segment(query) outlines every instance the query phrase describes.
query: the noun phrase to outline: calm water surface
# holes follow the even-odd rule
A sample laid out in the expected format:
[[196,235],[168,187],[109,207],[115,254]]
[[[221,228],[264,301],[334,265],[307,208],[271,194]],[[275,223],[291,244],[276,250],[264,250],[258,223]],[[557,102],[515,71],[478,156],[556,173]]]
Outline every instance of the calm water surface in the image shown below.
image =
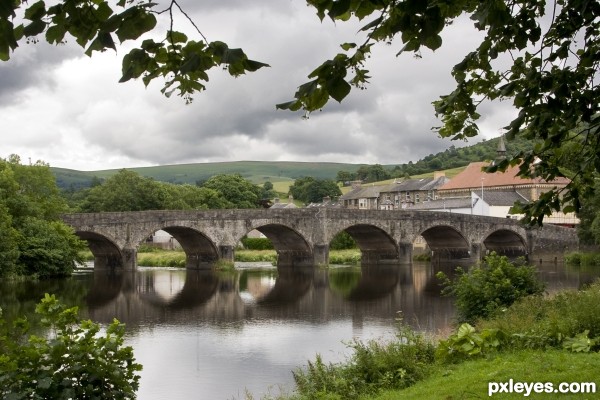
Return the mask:
[[[278,269],[266,266],[238,265],[236,272],[212,272],[141,268],[137,272],[123,273],[85,269],[66,280],[35,283],[0,283],[0,305],[8,316],[30,312],[45,292],[53,293],[70,305],[78,304],[85,315],[104,324],[116,318],[127,325],[127,343],[134,348],[136,359],[144,366],[138,398],[142,400],[168,399],[240,399],[250,392],[255,398],[267,393],[293,390],[292,371],[319,353],[325,361],[340,361],[349,353],[346,343],[353,340],[384,339],[393,337],[400,311],[404,320],[419,330],[435,333],[446,331],[452,322],[453,308],[450,299],[440,297],[435,273],[439,270],[450,271],[454,266],[434,266],[424,263],[409,265],[382,267],[333,267],[329,269]],[[550,292],[567,288],[578,288],[593,281],[600,273],[562,265],[546,264],[538,266]]]

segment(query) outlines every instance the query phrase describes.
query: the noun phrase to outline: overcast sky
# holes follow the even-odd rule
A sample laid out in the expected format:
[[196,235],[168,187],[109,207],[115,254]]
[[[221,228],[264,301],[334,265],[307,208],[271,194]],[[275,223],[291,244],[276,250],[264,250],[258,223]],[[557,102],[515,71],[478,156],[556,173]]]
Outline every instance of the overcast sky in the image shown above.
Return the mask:
[[[334,23],[326,18],[322,23],[313,9],[300,0],[212,0],[196,2],[181,2],[209,41],[223,40],[233,47],[242,47],[250,58],[267,63],[272,66],[235,79],[219,69],[212,70],[206,91],[196,95],[190,106],[179,97],[166,98],[160,94],[161,81],[146,87],[138,80],[120,84],[121,59],[128,49],[124,48],[87,57],[79,47],[68,45],[54,47],[41,43],[20,45],[9,62],[0,63],[0,115],[2,134],[0,157],[18,153],[24,162],[42,160],[55,167],[90,170],[201,162],[249,160],[268,161],[311,161],[394,164],[414,161],[458,143],[438,138],[431,128],[438,125],[431,102],[453,89],[450,68],[476,45],[479,35],[469,20],[458,21],[444,35],[444,46],[434,53],[425,49],[420,60],[409,54],[395,56],[403,44],[379,45],[367,65],[372,77],[368,90],[354,90],[340,105],[333,101],[321,112],[313,113],[307,121],[298,113],[275,110],[275,104],[291,100],[297,87],[307,81],[307,75],[323,61],[334,56],[343,42],[361,42],[365,39],[357,33],[358,23]],[[500,128],[509,122],[513,113],[509,103],[485,106],[480,126],[484,138],[498,137]],[[185,20],[178,17],[174,29],[194,34]],[[167,21],[161,21],[158,28],[165,28]]]

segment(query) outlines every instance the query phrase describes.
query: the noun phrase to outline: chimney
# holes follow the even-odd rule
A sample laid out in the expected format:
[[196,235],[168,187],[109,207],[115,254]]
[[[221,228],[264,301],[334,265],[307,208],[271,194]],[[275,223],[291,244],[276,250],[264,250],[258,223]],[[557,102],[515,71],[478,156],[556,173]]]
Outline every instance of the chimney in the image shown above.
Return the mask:
[[433,179],[436,180],[440,178],[445,177],[445,172],[443,171],[434,171],[434,174]]
[[362,181],[358,180],[356,181],[352,181],[351,184],[352,189],[356,189],[361,187],[362,185]]
[[278,197],[274,199],[274,204],[276,204],[280,202],[280,197],[279,199]]
[[325,203],[326,203],[331,201],[331,197],[329,196],[324,196],[322,202]]

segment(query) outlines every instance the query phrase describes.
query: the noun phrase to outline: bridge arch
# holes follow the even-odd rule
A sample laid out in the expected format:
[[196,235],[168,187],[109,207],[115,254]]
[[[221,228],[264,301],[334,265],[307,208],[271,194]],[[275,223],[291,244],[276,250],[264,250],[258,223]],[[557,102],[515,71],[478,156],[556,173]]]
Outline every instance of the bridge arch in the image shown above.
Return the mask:
[[454,259],[471,258],[471,244],[459,230],[452,226],[446,225],[440,225],[436,226],[431,226],[420,232],[420,234],[425,240],[430,249],[432,250],[434,259],[439,260],[447,260]]
[[528,252],[528,248],[526,239],[518,233],[509,229],[503,228],[491,232],[485,236],[482,242],[487,253],[493,251],[500,255],[506,256],[510,258],[523,256],[527,256]]
[[[186,268],[191,269],[196,269],[213,265],[219,258],[219,253],[217,247],[210,238],[198,230],[189,227],[174,225],[170,225],[159,228],[171,235],[178,241],[186,255]],[[156,229],[147,235],[146,237],[155,232],[160,229]]]
[[331,235],[328,243],[330,243],[334,236],[343,231],[347,232],[356,242],[361,252],[361,264],[365,265],[374,264],[399,263],[399,258],[398,245],[394,239],[387,231],[380,227],[370,224],[364,224],[349,224]]
[[103,268],[108,268],[123,267],[123,254],[119,246],[112,240],[106,236],[97,232],[85,231],[75,231],[75,234],[81,239],[86,241],[90,250],[94,257],[94,268],[102,269]]
[[[262,224],[258,224],[250,228],[245,234],[253,230],[257,230],[268,238],[271,242],[277,253],[277,266],[310,266],[314,265],[314,259],[313,248],[306,238],[299,232],[295,229],[286,225],[278,223],[269,222]],[[240,236],[237,241],[241,240]]]

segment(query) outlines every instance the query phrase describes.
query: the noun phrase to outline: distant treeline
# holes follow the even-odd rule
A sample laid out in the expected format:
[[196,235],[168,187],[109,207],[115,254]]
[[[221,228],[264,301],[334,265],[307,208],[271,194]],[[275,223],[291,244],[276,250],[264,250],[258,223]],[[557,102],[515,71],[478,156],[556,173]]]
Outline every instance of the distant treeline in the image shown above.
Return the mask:
[[[374,182],[396,178],[409,177],[429,173],[434,171],[451,169],[465,166],[472,162],[478,162],[486,160],[492,160],[497,157],[497,153],[499,138],[496,138],[478,143],[471,146],[457,148],[453,145],[444,151],[436,154],[430,154],[422,159],[414,163],[412,161],[394,166],[383,166],[378,164],[367,166],[362,166],[356,171],[347,171],[343,170],[339,171],[336,177],[336,181],[341,182],[359,181],[368,182]],[[505,142],[508,156],[512,155],[531,148],[532,142],[528,140],[519,138],[509,142]]]

